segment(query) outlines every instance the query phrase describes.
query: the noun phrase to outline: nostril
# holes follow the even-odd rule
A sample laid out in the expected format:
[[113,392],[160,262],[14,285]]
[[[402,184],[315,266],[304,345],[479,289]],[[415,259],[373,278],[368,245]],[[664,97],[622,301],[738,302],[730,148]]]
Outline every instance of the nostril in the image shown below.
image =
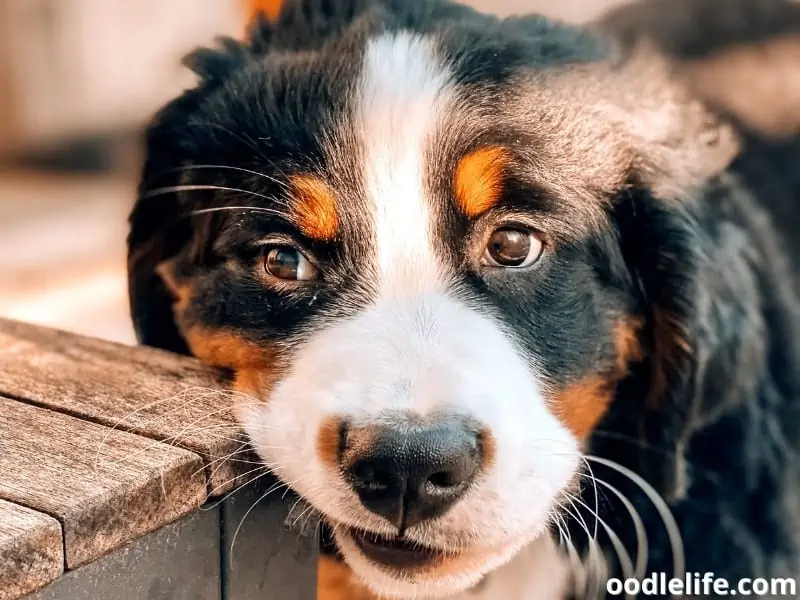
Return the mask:
[[427,484],[435,488],[449,488],[456,487],[464,483],[464,479],[454,471],[440,471],[428,477]]
[[360,461],[352,466],[350,470],[350,476],[352,483],[356,489],[360,491],[377,493],[389,490],[392,485],[395,477],[390,473],[383,471],[370,461]]
[[463,453],[450,468],[440,469],[425,477],[423,483],[424,493],[433,496],[448,496],[462,493],[474,478],[478,468],[478,457],[472,453]]

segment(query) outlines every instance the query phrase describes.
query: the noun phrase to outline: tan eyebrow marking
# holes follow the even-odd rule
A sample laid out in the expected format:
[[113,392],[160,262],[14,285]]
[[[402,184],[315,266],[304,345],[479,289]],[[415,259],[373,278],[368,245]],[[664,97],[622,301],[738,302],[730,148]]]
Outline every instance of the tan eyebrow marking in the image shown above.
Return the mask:
[[454,183],[455,196],[461,209],[470,218],[479,216],[491,208],[499,201],[502,191],[504,178],[509,161],[509,155],[508,150],[500,146],[488,146],[480,148],[469,153],[460,160],[455,172]]
[[313,175],[296,175],[291,178],[291,182],[295,195],[294,203],[292,207],[300,229],[303,234],[313,239],[327,241],[336,237],[339,226],[339,217],[336,205],[336,201],[333,191],[324,181]]

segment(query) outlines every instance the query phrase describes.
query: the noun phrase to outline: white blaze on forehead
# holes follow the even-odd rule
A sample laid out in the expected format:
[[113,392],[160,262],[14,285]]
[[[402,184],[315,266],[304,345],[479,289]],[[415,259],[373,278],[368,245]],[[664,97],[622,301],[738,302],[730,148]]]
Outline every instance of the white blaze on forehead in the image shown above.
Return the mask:
[[[320,434],[332,418],[354,423],[381,423],[387,415],[456,413],[475,421],[491,435],[494,459],[468,494],[443,517],[410,531],[410,540],[439,549],[453,548],[456,539],[475,542],[474,565],[425,581],[412,581],[387,572],[368,561],[344,533],[337,532],[340,548],[358,575],[381,597],[449,597],[472,586],[487,573],[508,561],[526,544],[542,535],[560,491],[572,480],[579,465],[577,442],[549,409],[541,390],[539,375],[499,321],[459,300],[446,290],[449,274],[437,254],[432,233],[437,216],[426,186],[426,160],[438,131],[457,103],[452,81],[431,40],[408,32],[379,36],[368,43],[356,97],[355,122],[360,139],[364,183],[372,214],[378,299],[359,313],[314,331],[294,352],[291,366],[277,383],[269,381],[268,402],[244,402],[237,407],[239,417],[266,465],[335,523],[388,535],[396,533],[386,520],[365,509],[341,473],[320,456]],[[511,596],[530,586],[501,586],[490,589],[499,597]]]
[[452,99],[453,92],[448,71],[437,57],[434,45],[430,39],[408,32],[382,35],[368,42],[363,62],[356,116],[363,145],[365,188],[374,210],[375,249],[382,294],[415,291],[436,286],[441,276],[431,237],[432,214],[430,201],[425,190],[425,155],[433,134]]

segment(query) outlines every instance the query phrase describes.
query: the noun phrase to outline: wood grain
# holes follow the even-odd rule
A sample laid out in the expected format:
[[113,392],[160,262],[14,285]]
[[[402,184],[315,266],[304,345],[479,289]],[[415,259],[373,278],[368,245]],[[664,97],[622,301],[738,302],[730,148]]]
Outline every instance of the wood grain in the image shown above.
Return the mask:
[[0,500],[0,600],[12,600],[34,591],[55,579],[63,572],[64,560],[61,528],[57,520],[47,515],[4,501]]
[[193,453],[120,431],[116,431],[72,417],[0,397],[0,498],[55,516],[62,523],[66,566],[70,569],[86,563],[199,507],[206,498],[206,483],[201,458]]
[[126,346],[8,320],[0,319],[0,393],[114,428],[135,433],[192,451],[202,456],[206,464],[210,496],[228,492],[245,481],[247,472],[259,467],[249,454],[238,454],[231,460],[223,459],[245,448],[244,439],[230,411],[232,393],[224,391],[226,383],[218,373],[191,359],[148,348]]

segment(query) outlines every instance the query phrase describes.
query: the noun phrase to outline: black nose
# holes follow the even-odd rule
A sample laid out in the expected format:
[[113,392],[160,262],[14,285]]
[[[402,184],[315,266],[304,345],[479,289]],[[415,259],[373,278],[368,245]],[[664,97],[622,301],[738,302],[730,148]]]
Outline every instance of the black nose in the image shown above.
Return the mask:
[[374,513],[383,516],[402,531],[423,521],[442,515],[464,495],[481,466],[481,451],[480,434],[461,419],[448,419],[429,424],[344,428],[341,459],[343,469],[364,506]]

